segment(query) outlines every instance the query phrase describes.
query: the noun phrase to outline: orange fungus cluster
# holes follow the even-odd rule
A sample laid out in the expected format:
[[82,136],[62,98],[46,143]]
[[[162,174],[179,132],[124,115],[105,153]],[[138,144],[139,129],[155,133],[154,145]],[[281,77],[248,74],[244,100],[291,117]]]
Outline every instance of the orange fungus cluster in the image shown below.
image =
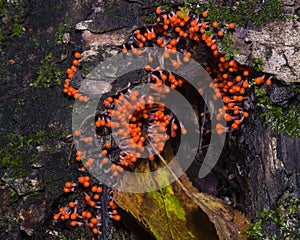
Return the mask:
[[[76,183],[67,182],[64,187],[64,193],[73,192],[76,187],[84,188],[84,198],[87,209],[95,209],[96,214],[101,200],[102,185],[94,182],[87,176],[86,169],[95,166],[105,167],[109,165],[105,171],[111,172],[111,177],[116,176],[125,170],[133,170],[140,158],[146,158],[151,161],[155,159],[156,155],[164,151],[165,142],[181,134],[189,134],[184,127],[166,107],[160,100],[166,96],[171,90],[181,88],[188,81],[160,67],[151,52],[146,52],[148,46],[156,46],[163,49],[163,57],[165,62],[169,62],[175,69],[180,68],[183,63],[187,63],[197,55],[199,45],[206,48],[213,60],[204,64],[204,68],[213,80],[210,85],[214,90],[214,98],[223,100],[224,107],[218,109],[217,120],[224,118],[227,122],[228,126],[217,123],[214,130],[219,134],[233,130],[239,129],[242,123],[249,115],[244,106],[247,99],[246,92],[253,80],[255,84],[259,85],[263,84],[270,85],[272,79],[261,76],[251,79],[251,68],[239,64],[233,57],[229,58],[223,54],[218,43],[227,34],[231,34],[235,29],[235,23],[211,22],[207,21],[209,11],[205,11],[199,16],[190,13],[186,10],[166,12],[160,6],[156,10],[157,17],[155,25],[135,30],[133,34],[133,41],[124,44],[122,51],[125,55],[130,49],[134,55],[147,54],[147,63],[144,67],[144,72],[151,90],[147,95],[129,89],[126,94],[120,93],[107,97],[103,100],[101,113],[95,116],[95,128],[98,135],[97,139],[91,136],[84,136],[80,129],[76,129],[73,133],[76,140],[88,144],[94,141],[102,141],[102,147],[99,154],[99,159],[95,159],[84,152],[77,150],[76,159],[80,165],[84,159],[84,163],[80,170],[83,174],[78,178]],[[54,221],[69,220],[71,226],[87,224],[95,234],[99,234],[100,217],[87,210],[79,212],[77,208],[78,201],[74,201],[54,215]],[[80,94],[76,88],[70,86],[70,82],[79,64],[81,54],[76,52],[71,67],[67,69],[67,78],[64,85],[64,92],[68,95],[83,102],[88,102],[88,98]],[[109,204],[111,218],[118,221],[120,217],[117,212],[115,203],[111,200]],[[105,136],[112,134],[113,127],[119,139],[118,145],[113,139]],[[205,90],[200,83],[197,90],[201,94]]]
[[84,96],[83,96],[77,91],[79,90],[75,88],[71,86],[70,87],[70,82],[72,79],[75,72],[76,72],[79,65],[80,64],[79,61],[81,59],[81,55],[79,52],[75,52],[74,54],[74,58],[76,58],[72,61],[72,65],[66,71],[67,77],[65,80],[63,91],[65,93],[69,96],[73,96],[75,99],[79,99],[79,101],[86,102],[88,101],[88,98]]
[[[122,52],[125,53],[130,49],[137,55],[144,53],[139,48],[151,45],[155,45],[164,49],[164,58],[171,61],[173,67],[178,68],[182,65],[182,61],[187,62],[197,54],[197,45],[206,46],[206,48],[214,59],[212,62],[204,64],[205,69],[210,75],[213,80],[213,85],[215,92],[214,99],[222,98],[224,105],[217,116],[217,120],[224,118],[228,123],[228,128],[218,123],[215,129],[218,134],[227,133],[230,129],[237,130],[241,127],[241,123],[250,115],[245,111],[244,104],[247,99],[246,92],[251,81],[258,85],[264,84],[268,86],[271,85],[271,77],[265,80],[265,76],[260,76],[253,79],[250,77],[252,70],[250,67],[241,65],[232,57],[225,56],[222,52],[222,47],[218,44],[225,36],[225,34],[231,34],[235,29],[235,23],[211,22],[207,21],[208,11],[203,12],[201,16],[191,14],[182,10],[169,12],[165,12],[162,8],[158,7],[156,10],[157,17],[156,24],[150,28],[139,29],[134,32],[135,42],[129,46],[124,45]],[[172,77],[172,73],[165,75],[160,71],[160,75],[152,75],[151,78],[158,84],[165,83],[165,79]],[[149,65],[144,66],[146,71],[154,71],[150,64],[153,60],[152,56],[149,56]],[[179,82],[171,82],[171,87],[182,86],[182,80]],[[176,54],[180,51],[184,56],[182,59]],[[205,89],[200,87],[198,91],[201,95]]]
[[[55,223],[59,221],[67,221],[69,225],[73,227],[77,226],[81,226],[85,225],[92,230],[93,234],[101,234],[102,218],[101,211],[102,203],[101,205],[103,188],[102,184],[96,182],[86,175],[78,176],[76,183],[70,182],[65,183],[63,191],[68,194],[74,192],[76,187],[82,190],[82,197],[73,201],[71,201],[65,206],[60,208],[58,213],[53,216],[53,220]],[[108,213],[110,218],[118,222],[121,218],[117,210],[117,206],[114,202],[110,195],[107,196],[110,198],[107,208]],[[80,171],[84,173],[86,168],[81,167]],[[81,155],[79,152],[76,153],[77,157]]]

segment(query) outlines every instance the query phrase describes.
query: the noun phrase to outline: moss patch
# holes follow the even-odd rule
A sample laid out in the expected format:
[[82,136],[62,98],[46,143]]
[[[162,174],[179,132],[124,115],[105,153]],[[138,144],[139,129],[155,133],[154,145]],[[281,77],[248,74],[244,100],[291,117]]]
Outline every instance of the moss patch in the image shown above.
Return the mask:
[[258,27],[268,22],[278,19],[284,19],[282,11],[283,6],[282,0],[269,0],[265,1],[255,0],[229,1],[225,1],[209,0],[208,5],[204,4],[203,5],[199,4],[197,0],[185,0],[185,6],[192,10],[199,15],[205,10],[209,11],[208,20],[212,22],[215,21],[222,23],[227,22],[233,22],[241,26],[253,25]]
[[36,87],[40,84],[46,88],[48,88],[57,85],[61,85],[61,79],[64,73],[65,72],[60,71],[55,64],[55,63],[52,62],[52,53],[50,53],[41,61],[41,65],[38,71],[38,77],[35,82],[31,83],[30,84],[31,87]]
[[43,131],[33,134],[29,134],[24,136],[11,133],[6,136],[6,144],[3,144],[0,150],[0,165],[9,175],[13,175],[15,179],[16,178],[28,176],[30,169],[30,165],[38,161],[38,157],[36,147],[46,141],[47,139],[63,135],[63,132],[55,132],[51,133]]
[[[268,239],[272,240],[279,239],[300,239],[299,215],[297,215],[298,205],[300,204],[300,200],[296,198],[292,197],[293,198],[288,198],[283,200],[279,202],[277,208],[274,210],[265,209],[258,213],[258,217],[253,223],[249,222],[249,229],[245,232],[242,233],[252,239],[256,240],[261,239]],[[279,231],[277,234],[273,232],[271,233],[266,231],[265,228],[267,224],[270,225],[270,223],[277,225]]]
[[290,104],[286,110],[283,107],[273,103],[272,104],[270,98],[266,94],[263,88],[256,88],[256,96],[258,100],[257,106],[261,107],[263,109],[263,113],[260,115],[265,117],[266,123],[271,125],[272,129],[281,132],[283,132],[290,136],[294,136],[299,137],[300,135],[300,109],[299,105],[295,103]]
[[3,27],[0,25],[3,28],[0,28],[0,52],[2,52],[5,45],[4,39],[10,37],[17,37],[22,34],[25,30],[23,24],[25,17],[25,6],[26,6],[25,2],[21,0],[17,1],[14,1],[0,0],[0,19],[3,19],[2,24],[3,22]]

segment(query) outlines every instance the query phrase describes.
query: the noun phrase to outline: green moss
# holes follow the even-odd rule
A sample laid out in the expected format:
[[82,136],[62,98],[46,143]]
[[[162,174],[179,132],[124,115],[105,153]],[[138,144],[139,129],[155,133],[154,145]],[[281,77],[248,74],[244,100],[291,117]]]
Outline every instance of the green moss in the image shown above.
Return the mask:
[[19,23],[14,23],[12,29],[12,36],[15,36],[16,37],[22,34],[25,30],[25,28]]
[[4,0],[0,0],[0,14],[1,16],[5,14],[6,10],[6,4],[5,6],[6,1]]
[[222,24],[226,23],[233,22],[241,26],[246,26],[250,24],[256,26],[260,26],[268,22],[278,19],[284,19],[282,12],[283,5],[282,0],[267,0],[263,1],[259,0],[247,0],[237,1],[229,3],[223,2],[216,0],[209,0],[208,4],[199,4],[199,1],[195,0],[185,0],[184,5],[200,16],[204,10],[208,10],[209,14],[207,19],[211,22],[216,21]]
[[11,174],[16,178],[27,176],[29,173],[30,168],[30,164],[37,162],[39,160],[37,155],[36,146],[37,146],[45,142],[47,139],[63,135],[66,133],[60,131],[56,132],[48,132],[42,131],[35,134],[29,134],[24,136],[20,135],[16,135],[15,133],[8,134],[6,137],[6,144],[0,147],[0,165],[3,170]]
[[169,11],[170,11],[172,7],[172,2],[173,4],[172,0],[162,0],[158,1],[155,1],[154,6],[159,7],[157,6],[161,6],[164,10],[168,12]]
[[0,34],[0,52],[2,52],[4,47],[5,47],[4,39],[12,36],[13,37],[17,37],[22,34],[25,30],[23,23],[25,18],[24,9],[26,4],[21,0],[17,1],[12,1],[0,0],[0,19],[4,18],[6,19],[5,28]]
[[290,104],[288,108],[286,109],[276,104],[272,103],[270,99],[266,94],[263,88],[256,88],[256,96],[258,100],[257,106],[261,107],[263,109],[263,113],[260,115],[265,117],[266,123],[271,124],[272,129],[281,132],[283,132],[290,136],[295,136],[300,137],[300,109],[299,105],[295,104]]
[[52,53],[50,53],[41,61],[41,65],[38,71],[38,77],[36,81],[30,84],[31,87],[36,87],[40,84],[41,84],[46,88],[48,88],[57,85],[61,85],[61,79],[64,73],[65,72],[60,71],[55,64],[51,61],[52,57]]
[[[246,26],[251,25],[259,27],[268,22],[278,19],[284,20],[282,12],[283,5],[282,0],[268,0],[264,1],[258,0],[244,0],[236,2],[228,2],[228,3],[215,0],[210,0],[205,4],[200,4],[198,0],[184,0],[182,4],[179,8],[182,12],[182,18],[187,12],[192,12],[199,16],[201,16],[204,11],[208,11],[208,15],[207,20],[211,23],[215,21],[219,23],[219,27],[222,28],[227,24],[232,22],[240,26]],[[227,61],[235,55],[241,52],[236,48],[234,46],[235,40],[231,32],[225,31],[224,37],[216,40],[218,45],[222,50],[220,51],[224,54]],[[169,11],[172,6],[171,1],[165,1],[160,1],[154,6],[161,6],[165,11]],[[149,21],[146,23],[152,24],[155,19],[149,16]],[[262,64],[257,64],[258,69],[260,72]]]
[[70,31],[71,27],[69,24],[64,23],[60,23],[55,34],[55,41],[57,42],[62,41],[64,33],[66,33]]
[[33,39],[34,44],[37,48],[40,47],[40,41],[38,36],[34,36]]
[[144,20],[145,23],[147,24],[151,24],[151,25],[155,23],[156,21],[156,16],[147,16]]
[[252,67],[258,71],[262,71],[263,59],[261,58],[254,58],[252,61]]
[[233,45],[235,42],[235,40],[232,34],[233,33],[226,33],[223,38],[222,38],[218,40],[217,39],[217,43],[221,46],[221,51],[224,55],[224,56],[227,61],[235,55],[233,54],[239,54],[240,52],[237,48],[233,47]]
[[82,76],[85,77],[90,73],[90,69],[88,65],[84,65],[82,69]]
[[9,188],[10,196],[12,198],[14,198],[17,194],[17,193],[13,188]]
[[184,8],[188,9],[196,14],[196,15],[200,16],[202,13],[202,12],[206,10],[207,6],[202,4],[199,4],[199,1],[195,0],[184,0]]
[[[7,144],[1,148],[0,149],[0,159],[1,167],[11,171],[16,177],[20,177],[25,175],[29,172],[25,170],[28,170],[23,166],[24,160],[23,162],[24,153],[23,155],[24,137],[22,136],[18,136],[14,137],[11,133],[7,137]],[[23,167],[24,173],[22,170]]]
[[[300,200],[296,198],[292,197],[293,198],[287,198],[279,202],[277,208],[274,210],[265,209],[258,213],[258,217],[253,223],[249,222],[249,229],[241,234],[248,236],[251,239],[255,240],[266,239],[275,240],[280,239],[284,240],[285,239],[300,239],[299,215],[297,215],[298,205],[300,204]],[[279,229],[279,236],[276,236],[275,233],[268,233],[265,229],[267,225],[269,226],[274,223]]]

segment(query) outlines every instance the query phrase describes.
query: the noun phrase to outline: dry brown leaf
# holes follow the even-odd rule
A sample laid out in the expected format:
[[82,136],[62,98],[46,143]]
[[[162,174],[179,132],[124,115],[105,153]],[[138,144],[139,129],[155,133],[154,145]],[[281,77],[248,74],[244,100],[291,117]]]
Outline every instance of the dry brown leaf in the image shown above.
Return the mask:
[[[221,199],[199,192],[192,184],[186,175],[182,172],[182,176],[169,186],[159,190],[146,193],[129,193],[115,192],[114,197],[117,204],[126,211],[130,213],[143,227],[149,231],[158,239],[166,240],[203,239],[211,240],[215,239],[228,240],[242,239],[240,238],[238,226],[243,228],[246,218],[226,204]],[[147,162],[139,166],[139,172],[148,171],[150,168]],[[146,179],[138,183],[130,183],[125,179],[122,180],[127,184],[143,184],[150,179]],[[175,174],[169,168],[169,172],[166,172],[166,179],[168,179],[168,174]],[[166,166],[165,160],[161,159]],[[161,179],[163,182],[165,179]]]

